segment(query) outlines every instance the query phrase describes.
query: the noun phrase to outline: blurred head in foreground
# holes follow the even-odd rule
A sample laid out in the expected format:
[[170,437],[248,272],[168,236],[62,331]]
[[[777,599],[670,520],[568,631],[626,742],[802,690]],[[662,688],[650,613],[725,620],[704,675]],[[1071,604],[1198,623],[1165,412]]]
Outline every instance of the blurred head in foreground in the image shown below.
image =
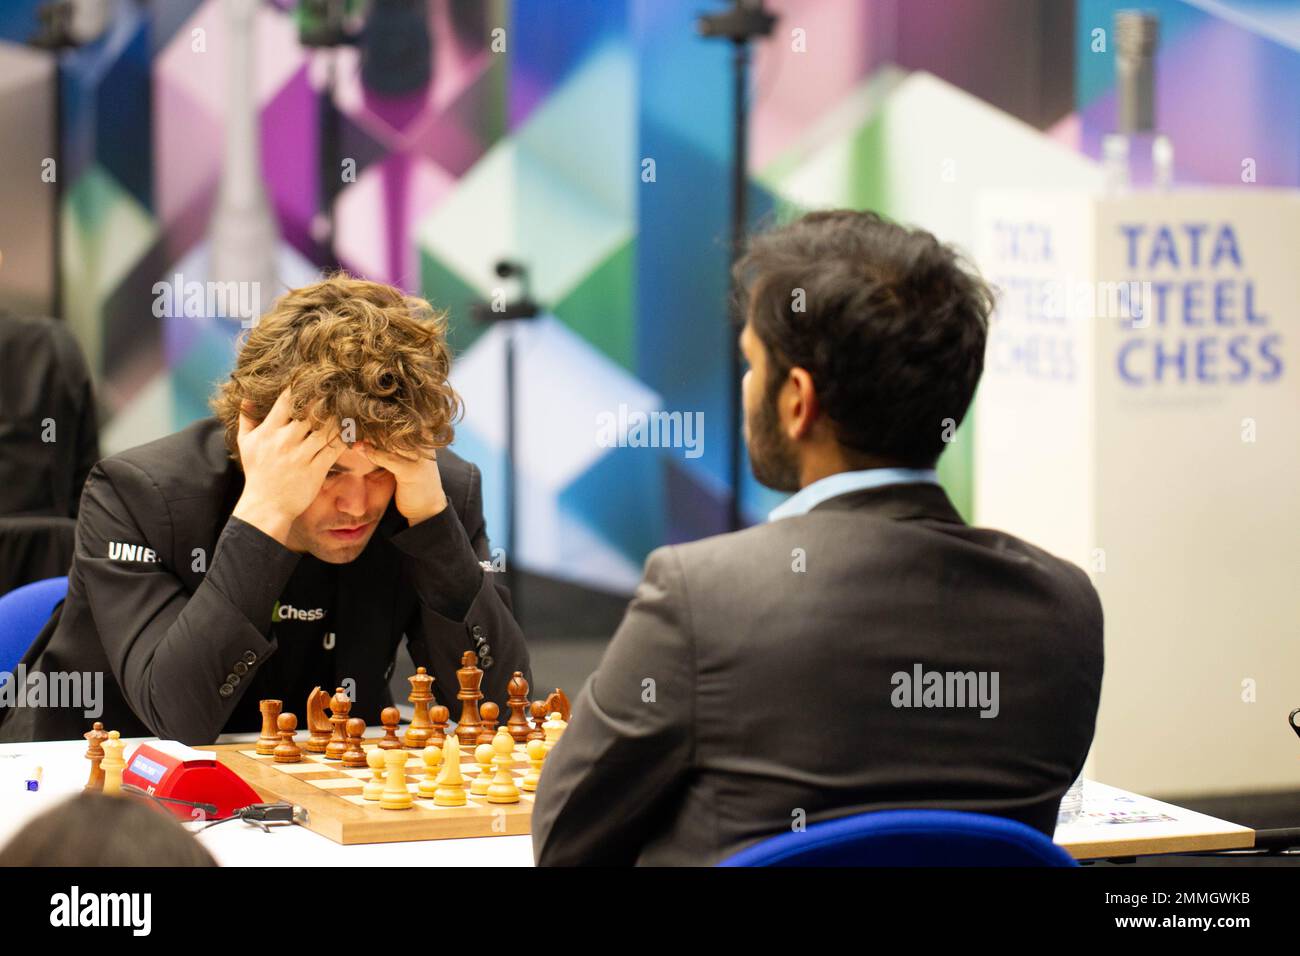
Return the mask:
[[146,866],[216,866],[214,859],[195,837],[170,815],[140,800],[122,796],[109,796],[93,791],[78,794],[33,819],[0,850],[0,867],[123,867]]

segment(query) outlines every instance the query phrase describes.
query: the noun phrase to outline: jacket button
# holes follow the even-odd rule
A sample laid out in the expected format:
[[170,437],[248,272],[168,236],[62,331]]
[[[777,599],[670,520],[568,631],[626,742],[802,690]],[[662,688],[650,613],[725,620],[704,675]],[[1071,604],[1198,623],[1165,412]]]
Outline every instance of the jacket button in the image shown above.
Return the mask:
[[481,656],[485,657],[490,655],[490,645],[486,643],[482,643],[480,647],[479,652]]
[[248,650],[243,653],[243,661],[249,665],[255,664],[257,660],[257,656],[255,652]]
[[228,683],[224,683],[219,689],[219,695],[223,698],[230,698],[234,692],[234,687]]
[[476,624],[472,628],[471,634],[476,638],[480,638],[482,635],[482,627]]
[[240,677],[233,673],[227,675],[226,682],[233,687],[238,685],[240,682]]
[[491,667],[494,662],[492,657],[489,655],[482,658],[480,662],[481,667],[485,669]]
[[232,668],[234,673],[241,676],[245,675],[248,670],[248,665],[241,660],[235,663]]

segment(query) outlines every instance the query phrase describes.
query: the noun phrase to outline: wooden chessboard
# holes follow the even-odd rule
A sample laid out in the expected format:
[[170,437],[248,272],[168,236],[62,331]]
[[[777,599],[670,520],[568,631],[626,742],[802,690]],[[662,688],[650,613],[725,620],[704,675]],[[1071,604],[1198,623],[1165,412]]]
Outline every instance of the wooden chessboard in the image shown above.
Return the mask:
[[[534,794],[522,790],[519,804],[490,804],[487,799],[468,792],[479,771],[470,747],[462,749],[461,756],[467,802],[463,807],[439,807],[430,799],[420,798],[417,787],[425,772],[421,751],[406,750],[411,757],[406,767],[408,788],[415,800],[412,809],[387,810],[361,796],[364,783],[371,779],[371,770],[343,768],[340,761],[326,760],[323,755],[304,752],[300,764],[275,763],[272,757],[257,755],[252,742],[198,748],[216,752],[218,761],[233,770],[268,802],[282,801],[302,806],[309,814],[308,828],[343,845],[527,834],[529,830]],[[515,744],[512,774],[518,787],[529,768],[524,745]],[[362,744],[367,752],[378,744],[378,739]]]

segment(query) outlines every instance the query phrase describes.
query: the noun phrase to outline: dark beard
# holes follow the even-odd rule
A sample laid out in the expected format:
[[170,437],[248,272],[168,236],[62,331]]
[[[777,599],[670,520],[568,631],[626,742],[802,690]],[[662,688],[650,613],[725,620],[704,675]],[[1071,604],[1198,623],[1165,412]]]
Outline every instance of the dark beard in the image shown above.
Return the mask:
[[747,417],[746,439],[751,467],[755,479],[761,484],[773,490],[785,492],[799,491],[799,463],[791,443],[781,432],[775,406],[775,394],[768,394],[756,412]]

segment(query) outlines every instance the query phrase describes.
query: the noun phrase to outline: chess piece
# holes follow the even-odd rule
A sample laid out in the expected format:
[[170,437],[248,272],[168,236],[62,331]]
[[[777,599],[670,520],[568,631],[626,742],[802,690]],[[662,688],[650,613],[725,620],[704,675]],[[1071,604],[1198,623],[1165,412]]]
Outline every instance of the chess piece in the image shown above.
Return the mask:
[[520,785],[522,790],[530,792],[536,791],[547,752],[544,740],[534,740],[528,742],[526,747],[529,760],[529,770]]
[[507,686],[508,698],[507,703],[510,713],[507,725],[514,740],[518,743],[522,743],[527,740],[530,729],[526,714],[529,703],[527,696],[529,689],[528,683],[521,672],[515,671]]
[[476,744],[490,744],[495,736],[499,712],[499,706],[493,702],[487,701],[481,705],[480,712],[481,721],[479,733],[476,738]]
[[462,656],[462,667],[456,672],[460,688],[456,697],[462,702],[461,717],[457,724],[455,733],[462,746],[474,746],[478,733],[480,722],[478,703],[483,697],[480,687],[484,672],[477,667],[477,655],[472,651],[465,651]]
[[422,798],[435,799],[443,754],[442,747],[430,744],[423,750],[423,759],[426,769],[425,777],[421,781],[418,787],[419,794]]
[[543,726],[545,737],[544,741],[547,755],[559,740],[567,725],[558,712],[553,712]]
[[380,808],[394,810],[410,809],[414,806],[414,800],[407,786],[405,766],[410,756],[405,750],[397,749],[383,751],[386,771],[385,785],[380,802]]
[[561,689],[557,688],[545,698],[546,710],[547,715],[558,712],[562,720],[567,724],[571,717],[571,706],[566,694]]
[[443,705],[435,705],[430,708],[430,716],[432,728],[428,744],[441,748],[446,739],[446,727],[449,720],[449,709]]
[[443,756],[444,769],[440,777],[434,801],[437,806],[450,807],[466,806],[467,802],[461,765],[459,741],[455,733],[447,736],[444,743]]
[[362,795],[364,800],[377,802],[381,799],[385,784],[385,751],[376,747],[368,752],[366,758],[368,767],[372,770],[372,778],[364,785]]
[[88,743],[88,748],[84,756],[92,762],[89,777],[84,789],[88,790],[103,791],[104,775],[101,764],[104,754],[102,743],[108,737],[108,733],[103,730],[103,723],[95,722],[91,730],[87,732],[84,736]]
[[381,713],[381,722],[385,730],[385,735],[379,742],[378,747],[384,750],[402,748],[402,743],[397,734],[397,730],[400,720],[400,715],[397,707],[385,707]]
[[255,747],[255,752],[261,756],[273,756],[279,743],[277,719],[282,710],[283,704],[281,700],[268,700],[259,701],[259,709],[262,715],[262,725],[261,732]]
[[324,714],[329,702],[329,694],[318,686],[308,696],[306,707],[308,738],[303,747],[307,752],[321,754],[325,753],[330,740],[332,727],[329,720]]
[[120,740],[120,733],[115,730],[109,732],[107,737],[102,744],[104,755],[101,761],[101,767],[104,773],[103,793],[107,795],[117,795],[121,794],[122,776],[125,766],[125,762],[123,758],[124,742]]
[[422,750],[428,744],[431,728],[428,711],[430,702],[434,699],[430,689],[435,679],[427,673],[426,668],[419,667],[416,674],[408,678],[413,690],[407,699],[414,705],[414,716],[404,735],[404,743],[407,748]]
[[366,727],[365,721],[358,717],[352,717],[346,722],[347,748],[341,757],[343,767],[354,769],[364,768],[368,766],[366,755],[362,743]]
[[475,748],[474,757],[478,767],[478,772],[473,781],[470,788],[470,794],[477,796],[486,796],[492,780],[492,763],[495,752],[491,743],[487,742],[479,745]]
[[495,776],[487,792],[488,802],[495,804],[511,804],[520,802],[520,792],[513,779],[513,751],[515,743],[507,727],[502,727],[498,732],[492,745],[495,755],[492,762],[495,769]]
[[530,707],[530,712],[533,719],[532,728],[527,736],[526,740],[540,740],[544,739],[543,723],[546,719],[549,712],[544,701],[534,701]]
[[329,719],[332,726],[332,735],[325,749],[325,757],[329,760],[340,760],[347,749],[345,726],[349,716],[351,703],[344,689],[340,687],[336,689],[336,694],[330,700],[330,707],[331,715]]
[[273,763],[297,763],[302,761],[302,752],[295,742],[294,738],[296,733],[297,725],[296,715],[289,713],[280,713],[277,719],[279,742],[273,751]]

